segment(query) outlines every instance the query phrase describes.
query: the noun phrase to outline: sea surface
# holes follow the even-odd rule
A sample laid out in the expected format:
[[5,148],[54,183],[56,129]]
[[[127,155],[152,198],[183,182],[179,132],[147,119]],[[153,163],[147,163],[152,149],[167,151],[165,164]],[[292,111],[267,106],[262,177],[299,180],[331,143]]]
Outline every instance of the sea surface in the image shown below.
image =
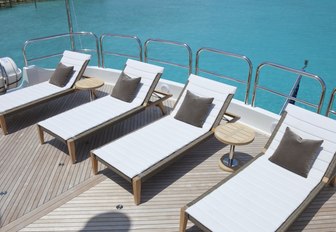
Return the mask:
[[[195,64],[195,55],[197,50],[202,47],[208,47],[244,55],[250,58],[253,64],[253,77],[259,64],[266,61],[277,63],[300,70],[304,65],[305,60],[309,60],[306,71],[320,76],[324,81],[327,87],[326,98],[329,98],[332,89],[336,87],[336,1],[332,0],[194,0],[171,0],[167,1],[147,0],[125,0],[121,1],[111,0],[70,0],[72,19],[75,31],[86,31],[95,33],[98,37],[104,33],[135,35],[139,37],[143,43],[150,38],[156,38],[181,42],[188,44],[193,52],[193,64]],[[20,68],[24,65],[22,51],[23,43],[29,39],[64,33],[68,32],[67,18],[64,0],[37,1],[37,9],[33,3],[20,4],[13,7],[0,9],[1,30],[0,49],[0,57],[12,57]],[[297,76],[284,77],[288,74],[276,71],[272,72],[266,68],[264,73],[261,77],[260,84],[280,89],[287,94]],[[204,60],[205,66],[213,67],[223,73],[229,72],[241,79],[246,79],[246,69],[241,68],[241,73],[233,70],[237,65],[223,64],[216,58],[212,59]],[[322,89],[317,82],[309,80],[301,83],[299,95],[306,99],[314,101]],[[283,102],[276,102],[275,98],[259,91],[261,95],[257,95],[257,105],[278,112]],[[169,49],[156,51],[152,53],[168,60],[180,60],[184,63],[184,54]],[[167,71],[164,78],[184,83],[188,76],[187,72]],[[235,98],[243,100],[245,91],[245,86],[240,86]],[[42,46],[33,48],[44,52],[53,46],[49,44],[47,48]],[[106,61],[106,66],[113,68],[119,62]],[[85,45],[85,41],[76,41],[76,48]],[[325,110],[328,99],[325,99],[324,104]],[[95,66],[96,58],[90,63]],[[58,49],[64,49],[61,45]]]

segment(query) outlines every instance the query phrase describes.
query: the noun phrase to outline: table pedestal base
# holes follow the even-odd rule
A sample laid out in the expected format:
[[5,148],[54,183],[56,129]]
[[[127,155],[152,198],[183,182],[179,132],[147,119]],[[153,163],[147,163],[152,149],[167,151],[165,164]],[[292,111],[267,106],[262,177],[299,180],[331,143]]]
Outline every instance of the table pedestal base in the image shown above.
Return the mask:
[[230,159],[229,157],[229,153],[227,153],[220,158],[219,162],[219,166],[222,170],[230,172],[234,172],[239,166],[239,161],[236,159]]
[[89,90],[90,100],[91,101],[95,100],[96,98],[95,90],[94,89],[90,89],[92,90]]
[[240,168],[240,165],[238,160],[234,158],[235,154],[235,145],[245,145],[250,143],[254,140],[255,136],[255,132],[248,127],[236,122],[232,123],[228,123],[222,124],[216,127],[214,134],[217,139],[221,142],[225,144],[230,145],[230,149],[229,153],[224,156],[220,158],[219,164],[220,168],[226,171],[232,172]]
[[237,166],[238,166],[239,163],[237,159],[231,159],[228,157],[223,157],[222,162],[224,165],[229,167],[234,168]]

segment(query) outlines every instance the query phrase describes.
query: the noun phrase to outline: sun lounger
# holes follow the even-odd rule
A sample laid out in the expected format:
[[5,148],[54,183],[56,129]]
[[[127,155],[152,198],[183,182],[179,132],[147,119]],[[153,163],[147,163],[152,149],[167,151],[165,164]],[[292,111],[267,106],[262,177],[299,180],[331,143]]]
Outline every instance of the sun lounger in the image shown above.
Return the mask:
[[[293,105],[289,104],[265,147],[265,151],[258,156],[240,170],[228,177],[206,193],[201,196],[181,209],[180,231],[185,231],[188,219],[205,231],[284,231],[291,225],[323,187],[332,182],[335,175],[336,159],[336,121]],[[311,169],[307,168],[307,178],[303,173],[298,171],[302,164],[307,164],[304,160],[309,157],[314,157],[311,161]],[[310,149],[306,152],[294,154],[298,147],[305,149],[313,143],[318,143],[317,149]],[[296,137],[302,144],[295,142],[295,146],[288,146],[292,136]],[[283,158],[287,155],[288,160],[278,165],[280,161],[275,161],[275,156]],[[301,157],[298,163],[292,160],[296,157]]]
[[44,143],[44,137],[43,132],[46,132],[51,135],[67,144],[68,150],[73,163],[76,163],[76,157],[75,144],[78,139],[93,133],[100,129],[117,122],[125,119],[145,109],[152,104],[158,104],[169,97],[169,95],[164,95],[155,102],[151,102],[150,99],[154,92],[154,90],[163,72],[163,68],[158,66],[128,59],[123,72],[132,78],[141,77],[141,78],[137,92],[134,98],[130,103],[111,96],[109,95],[77,107],[65,112],[45,120],[38,123],[38,127],[41,143]]
[[63,88],[50,83],[48,81],[5,94],[5,95],[0,96],[0,125],[2,129],[4,134],[8,134],[7,126],[5,118],[9,116],[17,113],[32,107],[36,105],[70,93],[74,91],[73,87],[75,82],[81,77],[90,59],[90,55],[69,51],[64,51],[63,56],[60,62],[67,66],[73,66],[73,72],[71,77],[67,84]]
[[[213,135],[213,130],[220,122],[231,100],[236,89],[235,87],[197,76],[192,74],[189,78],[188,82],[175,108],[171,114],[156,121],[136,131],[114,141],[91,152],[93,171],[97,175],[97,169],[98,161],[102,162],[109,168],[132,183],[135,204],[139,204],[141,200],[141,183],[179,158],[184,153]],[[186,123],[186,121],[181,121],[181,113],[186,109],[184,104],[190,93],[195,95],[204,99],[214,98],[210,105],[210,109],[205,109],[205,117],[201,121],[205,123],[202,125]],[[201,106],[195,107],[191,106],[191,112],[185,112],[189,115],[198,115]]]

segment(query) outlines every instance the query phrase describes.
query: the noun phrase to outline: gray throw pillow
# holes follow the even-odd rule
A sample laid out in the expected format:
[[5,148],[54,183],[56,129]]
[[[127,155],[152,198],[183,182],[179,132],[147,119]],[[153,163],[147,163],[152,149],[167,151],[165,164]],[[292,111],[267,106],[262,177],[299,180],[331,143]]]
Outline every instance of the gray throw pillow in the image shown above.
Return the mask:
[[73,70],[74,66],[67,66],[61,63],[59,63],[57,67],[51,77],[49,81],[49,83],[60,87],[64,87],[69,81],[70,80],[73,73]]
[[303,139],[298,135],[293,132],[289,127],[287,127],[282,139],[279,144],[273,155],[269,159],[270,161],[286,169],[306,178],[317,157],[320,147],[324,140],[315,140]]
[[188,90],[187,91],[186,96],[174,118],[176,119],[184,122],[198,127],[202,127],[208,115],[209,111],[209,109],[214,99],[215,98],[206,98],[200,97],[192,93]]
[[122,72],[119,77],[112,91],[111,96],[127,102],[132,102],[136,95],[138,88],[139,82],[140,84],[141,77],[136,78],[132,78],[123,72]]

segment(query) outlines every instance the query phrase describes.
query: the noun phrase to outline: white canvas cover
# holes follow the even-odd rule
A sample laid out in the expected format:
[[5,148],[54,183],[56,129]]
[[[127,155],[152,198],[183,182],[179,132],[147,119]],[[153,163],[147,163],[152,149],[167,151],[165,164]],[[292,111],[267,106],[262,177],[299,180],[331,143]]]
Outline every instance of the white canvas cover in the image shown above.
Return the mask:
[[59,87],[55,85],[49,83],[49,81],[44,82],[31,86],[17,90],[0,96],[0,113],[4,113],[7,111],[23,105],[28,104],[37,100],[45,98],[54,94],[56,94],[72,87],[75,81],[78,76],[81,69],[85,63],[89,60],[91,56],[89,55],[76,52],[68,51],[64,51],[63,56],[60,62],[67,66],[74,66],[74,72],[70,80],[65,87]]
[[[336,121],[317,114],[289,104],[286,109],[288,113],[266,153],[251,164],[242,171],[186,210],[187,213],[209,229],[213,231],[275,231],[306,198],[316,185],[320,183],[333,157],[336,150]],[[273,153],[279,144],[285,131],[286,127],[290,127],[294,132],[307,139],[321,139],[325,141],[321,144],[322,149],[319,153],[318,157],[309,173],[307,178],[302,177],[271,162],[268,159]]]

